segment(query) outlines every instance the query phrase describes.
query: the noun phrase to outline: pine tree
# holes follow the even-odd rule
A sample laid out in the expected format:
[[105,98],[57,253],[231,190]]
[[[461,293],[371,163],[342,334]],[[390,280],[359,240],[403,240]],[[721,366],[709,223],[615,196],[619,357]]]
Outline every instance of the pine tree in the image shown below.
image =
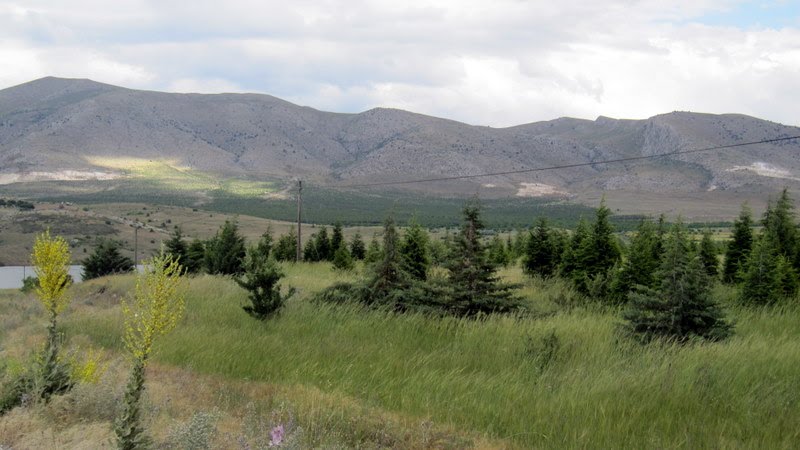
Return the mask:
[[331,245],[331,242],[328,236],[327,228],[323,225],[316,235],[315,241],[315,245],[318,261],[332,261],[333,257],[333,252],[334,250]]
[[400,246],[400,253],[402,257],[405,270],[416,280],[425,281],[427,278],[427,271],[431,263],[428,251],[428,242],[429,238],[427,233],[419,224],[416,220],[412,220],[410,226],[407,230]]
[[307,262],[317,262],[322,260],[322,259],[318,252],[317,242],[317,238],[316,234],[312,234],[309,239],[306,243],[303,249],[303,260]]
[[352,239],[350,246],[350,252],[352,256],[355,260],[364,260],[366,255],[366,247],[360,233],[356,232]]
[[447,307],[451,313],[464,316],[473,316],[479,314],[500,313],[513,311],[520,306],[520,301],[513,295],[512,291],[516,286],[501,283],[495,273],[496,267],[489,261],[480,241],[480,231],[484,226],[480,217],[480,208],[477,202],[470,202],[463,208],[464,223],[460,233],[455,240],[451,259],[447,266],[449,273],[449,283],[452,291]]
[[133,261],[120,253],[120,242],[105,239],[100,241],[94,251],[83,263],[83,271],[82,280],[87,280],[112,274],[129,272],[133,270],[134,266]]
[[746,270],[743,275],[741,297],[742,303],[750,305],[764,305],[777,303],[784,297],[784,293],[782,280],[784,275],[779,270],[780,261],[782,256],[778,254],[777,245],[772,242],[773,237],[765,233],[755,240],[751,253],[747,260]]
[[597,211],[589,241],[583,244],[581,259],[581,263],[589,275],[605,274],[610,269],[620,260],[621,254],[618,243],[613,233],[613,227],[610,222],[611,211],[605,204],[605,200],[603,199]]
[[355,268],[354,260],[351,254],[346,245],[342,245],[335,251],[333,262],[332,260],[332,265],[335,270],[342,271],[346,272],[351,271]]
[[258,247],[249,247],[243,264],[244,268],[243,274],[235,279],[237,284],[248,291],[248,295],[251,305],[242,307],[248,314],[259,320],[265,320],[279,312],[286,302],[294,293],[294,289],[290,289],[286,295],[281,295],[279,282],[284,275],[274,258],[270,257],[264,250]]
[[169,255],[182,266],[186,266],[186,257],[188,250],[188,246],[184,240],[181,228],[176,226],[173,231],[172,237],[164,243],[164,252]]
[[665,251],[658,275],[660,281],[658,289],[644,288],[630,295],[631,304],[624,314],[625,328],[631,335],[643,342],[661,338],[683,342],[696,338],[712,340],[720,340],[730,335],[732,327],[725,320],[721,310],[712,299],[707,275],[700,259],[691,253],[688,239],[682,224],[674,225],[665,245]]
[[788,194],[788,190],[784,188],[779,198],[775,203],[774,206],[770,203],[764,215],[763,222],[765,233],[771,235],[775,246],[779,254],[784,256],[790,261],[794,262],[797,250],[797,228],[794,222],[794,207],[793,202]]
[[561,257],[561,251],[557,236],[550,228],[545,217],[541,217],[537,222],[535,227],[530,232],[527,241],[527,246],[523,262],[523,270],[530,275],[538,275],[544,277],[549,277],[553,275],[558,267]]
[[488,251],[488,257],[491,263],[499,267],[504,267],[509,265],[511,261],[511,255],[506,244],[499,234],[495,234],[489,244],[487,249]]
[[409,276],[403,268],[403,260],[398,248],[399,244],[399,240],[393,219],[390,217],[384,221],[384,230],[382,256],[371,268],[371,278],[368,280],[367,285],[371,293],[372,303],[378,302],[386,304],[391,302],[390,298],[393,291],[402,290],[408,285],[409,280]]
[[712,280],[717,278],[719,271],[719,261],[717,257],[717,248],[715,244],[712,240],[710,231],[706,230],[704,233],[698,249],[698,255],[707,274]]
[[431,264],[435,266],[443,266],[448,259],[450,251],[445,237],[438,239],[430,239],[428,243],[428,253],[431,258]]
[[661,240],[656,225],[648,220],[641,220],[636,233],[631,240],[627,256],[621,265],[620,270],[616,271],[611,287],[611,299],[616,303],[627,303],[629,294],[638,286],[655,288],[657,284],[656,272],[661,264],[661,255],[657,253],[662,249]]
[[607,296],[610,283],[609,275],[614,267],[620,262],[621,252],[619,245],[613,233],[613,228],[609,219],[612,212],[606,207],[604,198],[596,213],[596,217],[591,229],[588,239],[584,239],[581,246],[576,250],[576,269],[572,272],[571,277],[577,289],[585,294],[591,295],[601,299]]
[[236,275],[240,274],[244,271],[243,262],[246,252],[244,238],[239,234],[237,221],[230,221],[226,220],[215,237],[206,244],[205,265],[208,274]]
[[295,261],[297,254],[297,236],[293,228],[290,228],[289,233],[281,236],[278,240],[274,248],[273,253],[277,261]]
[[273,250],[274,239],[273,239],[271,227],[268,227],[266,231],[262,235],[256,245],[255,250],[262,254],[266,257],[270,256]]
[[206,249],[205,248],[205,241],[198,239],[196,239],[188,246],[185,259],[183,264],[188,274],[189,273],[198,273],[203,268]]
[[346,244],[344,239],[342,227],[341,223],[337,221],[334,225],[330,241],[331,261],[334,257],[335,253],[338,249]]
[[365,262],[368,264],[373,264],[379,262],[383,257],[383,253],[379,242],[376,235],[373,235],[372,239],[367,249],[365,256]]
[[724,264],[723,273],[723,282],[732,283],[739,281],[739,274],[745,270],[746,261],[751,251],[753,244],[752,217],[750,210],[745,203],[738,218],[734,223],[734,229],[731,239],[728,243]]
[[512,257],[515,259],[522,257],[525,253],[527,246],[527,240],[528,232],[523,230],[516,230],[512,250]]
[[564,251],[562,257],[560,268],[561,275],[569,278],[573,278],[577,272],[582,270],[580,258],[580,251],[584,248],[585,244],[590,238],[590,233],[589,226],[585,219],[581,218]]

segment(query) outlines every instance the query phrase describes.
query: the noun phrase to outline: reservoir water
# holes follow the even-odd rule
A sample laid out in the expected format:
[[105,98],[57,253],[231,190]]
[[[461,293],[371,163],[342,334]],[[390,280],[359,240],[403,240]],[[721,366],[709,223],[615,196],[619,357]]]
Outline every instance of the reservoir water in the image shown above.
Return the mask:
[[[2,266],[0,269],[0,289],[18,289],[22,287],[22,281],[24,277],[31,277],[36,275],[32,266]],[[82,278],[83,267],[80,265],[71,265],[68,272],[76,283],[81,282]],[[136,267],[140,271],[142,270],[142,266],[140,265]]]

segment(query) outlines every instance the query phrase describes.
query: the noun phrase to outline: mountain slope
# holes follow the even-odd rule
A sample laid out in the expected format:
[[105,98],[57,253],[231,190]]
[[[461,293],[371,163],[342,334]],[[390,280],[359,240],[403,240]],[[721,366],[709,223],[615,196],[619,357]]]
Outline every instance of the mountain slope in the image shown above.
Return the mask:
[[[716,115],[681,112],[670,113],[643,120],[619,120],[601,117],[594,121],[565,118],[500,129],[475,126],[394,109],[377,108],[357,114],[330,113],[298,106],[271,96],[258,94],[177,94],[132,90],[90,81],[48,77],[0,91],[0,180],[11,181],[40,178],[116,176],[136,161],[162,161],[174,167],[237,176],[301,177],[331,184],[461,175],[590,162],[800,134],[800,129],[737,114]],[[442,193],[473,193],[477,187],[488,195],[592,192],[602,190],[663,193],[743,190],[770,190],[786,184],[797,186],[800,169],[800,141],[787,141],[624,164],[602,165],[455,182],[412,185],[407,188]]]

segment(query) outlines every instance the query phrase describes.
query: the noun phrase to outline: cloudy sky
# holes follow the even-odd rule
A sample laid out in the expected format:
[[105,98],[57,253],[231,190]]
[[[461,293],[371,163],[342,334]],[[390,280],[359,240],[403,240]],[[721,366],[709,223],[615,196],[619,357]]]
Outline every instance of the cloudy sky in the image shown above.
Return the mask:
[[800,0],[453,0],[431,1],[409,0],[241,0],[211,1],[136,0],[0,1],[0,89],[48,75],[87,78],[127,87],[182,92],[261,92],[320,109],[352,113],[378,106],[392,107],[484,125],[505,126],[565,116],[593,119],[599,115],[626,118],[643,118],[668,111],[738,112],[800,126]]

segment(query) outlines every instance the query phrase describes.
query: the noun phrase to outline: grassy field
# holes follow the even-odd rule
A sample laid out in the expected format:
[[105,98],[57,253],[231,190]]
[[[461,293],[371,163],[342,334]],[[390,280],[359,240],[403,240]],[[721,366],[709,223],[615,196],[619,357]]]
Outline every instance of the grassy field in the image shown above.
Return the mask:
[[[187,315],[177,330],[158,346],[150,385],[153,428],[159,438],[166,439],[173,424],[190,419],[193,412],[217,410],[221,418],[216,445],[226,447],[223,437],[247,434],[236,428],[249,409],[246,392],[263,392],[265,418],[290,413],[304,433],[303,446],[382,448],[794,448],[800,437],[796,424],[800,421],[800,306],[746,310],[733,305],[734,291],[720,286],[714,291],[736,323],[736,336],[723,343],[683,346],[634,344],[617,335],[618,312],[586,304],[564,284],[524,278],[518,268],[505,269],[502,277],[522,283],[529,311],[526,315],[469,320],[383,313],[345,306],[321,306],[308,302],[308,294],[352,276],[337,274],[324,264],[288,265],[285,283],[300,290],[280,316],[264,323],[253,320],[241,310],[246,294],[229,280],[202,275],[189,283]],[[93,281],[73,287],[75,303],[66,316],[64,329],[71,342],[102,349],[114,361],[121,349],[119,299],[132,289],[133,277],[122,276]],[[0,318],[3,322],[3,357],[17,362],[44,334],[43,321],[31,298],[6,290],[0,300]],[[51,431],[54,439],[68,439],[49,407],[24,409],[0,420],[0,444],[13,443],[9,424],[23,416]],[[190,400],[180,387],[183,379],[196,383],[203,394]],[[107,434],[108,421],[96,419],[97,435]],[[170,398],[174,406],[156,407]]]

